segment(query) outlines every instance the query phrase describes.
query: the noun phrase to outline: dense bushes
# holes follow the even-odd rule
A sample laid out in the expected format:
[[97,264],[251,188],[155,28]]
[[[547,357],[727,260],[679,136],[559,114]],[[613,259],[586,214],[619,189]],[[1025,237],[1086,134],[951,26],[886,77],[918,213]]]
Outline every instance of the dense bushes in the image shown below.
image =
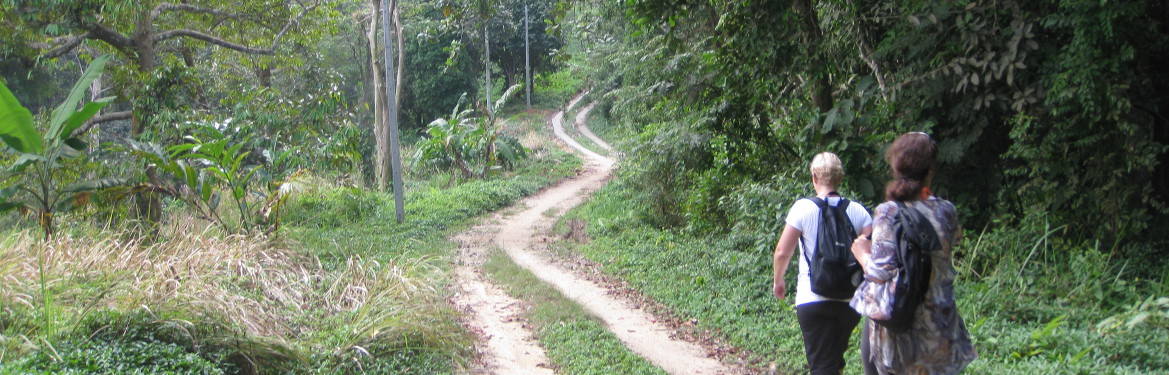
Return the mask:
[[[882,149],[895,135],[912,130],[928,130],[939,143],[942,163],[933,191],[967,206],[963,219],[973,227],[1016,223],[1032,211],[1046,212],[1056,224],[1069,226],[1063,237],[1102,240],[1102,246],[1157,241],[1166,217],[1165,152],[1169,146],[1165,73],[1156,67],[1169,62],[1169,6],[1151,1],[1110,4],[1088,1],[1010,1],[993,5],[972,1],[945,3],[906,0],[889,3],[796,1],[788,5],[762,2],[716,4],[646,0],[620,4],[579,6],[564,22],[576,39],[612,41],[587,50],[586,70],[609,105],[613,121],[639,129],[641,141],[631,151],[628,170],[645,173],[655,210],[683,215],[659,224],[725,230],[735,223],[718,202],[728,194],[801,168],[816,153],[827,149],[842,155],[854,193],[868,201],[881,201],[885,177]],[[798,11],[805,2],[813,7],[811,13]],[[1163,255],[1163,245],[1146,249]],[[757,19],[783,19],[791,22],[761,22]]]

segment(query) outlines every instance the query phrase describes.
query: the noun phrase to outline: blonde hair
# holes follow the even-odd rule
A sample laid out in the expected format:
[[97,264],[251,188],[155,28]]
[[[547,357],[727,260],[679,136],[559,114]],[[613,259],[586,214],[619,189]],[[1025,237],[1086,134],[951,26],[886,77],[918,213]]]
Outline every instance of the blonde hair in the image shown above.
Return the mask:
[[815,155],[810,165],[810,171],[813,176],[822,183],[835,187],[839,185],[844,176],[844,172],[841,161],[834,153],[828,152],[823,152]]

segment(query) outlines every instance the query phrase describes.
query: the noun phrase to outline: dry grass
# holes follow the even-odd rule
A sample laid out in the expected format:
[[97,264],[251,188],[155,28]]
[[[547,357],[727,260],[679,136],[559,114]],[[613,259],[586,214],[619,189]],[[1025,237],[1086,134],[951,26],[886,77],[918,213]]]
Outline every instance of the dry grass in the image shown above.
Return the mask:
[[[0,347],[15,348],[22,353],[38,349],[43,337],[67,330],[94,310],[130,311],[137,309],[178,312],[194,325],[229,328],[224,337],[243,334],[305,359],[317,353],[333,353],[344,356],[352,352],[368,352],[359,345],[397,341],[416,332],[442,328],[427,328],[437,306],[430,306],[440,293],[423,280],[437,272],[429,259],[403,259],[385,264],[353,255],[342,265],[327,271],[318,258],[294,251],[295,246],[282,246],[263,237],[238,235],[224,236],[193,221],[172,223],[164,240],[149,244],[117,235],[90,237],[61,236],[43,243],[34,231],[21,231],[0,242],[0,308],[25,308],[30,311],[52,311],[55,316],[50,328],[39,322],[9,322],[8,327],[27,327],[19,332],[0,324]],[[42,256],[44,281],[51,302],[45,310],[41,290],[41,262]],[[202,341],[223,343],[222,337],[204,337]]]

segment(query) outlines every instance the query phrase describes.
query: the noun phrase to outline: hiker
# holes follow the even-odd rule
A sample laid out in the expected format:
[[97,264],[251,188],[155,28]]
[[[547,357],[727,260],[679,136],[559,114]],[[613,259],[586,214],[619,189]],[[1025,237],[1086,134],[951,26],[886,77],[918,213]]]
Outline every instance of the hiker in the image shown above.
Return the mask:
[[[952,266],[952,248],[961,234],[955,207],[950,202],[932,195],[930,187],[936,166],[937,146],[926,133],[915,132],[905,134],[896,139],[885,154],[893,179],[886,187],[886,201],[875,209],[872,237],[861,235],[853,242],[852,251],[863,268],[865,280],[857,290],[850,304],[861,314],[869,317],[863,325],[861,340],[861,355],[866,374],[957,374],[977,356],[963,321],[956,310],[953,287],[956,272]],[[937,237],[926,233],[938,249],[922,249],[929,264],[928,285],[922,287],[924,298],[911,312],[902,332],[878,323],[872,317],[891,314],[895,280],[899,267],[900,247],[895,228],[898,221],[921,223],[911,227],[927,230],[932,228]],[[908,211],[900,213],[927,220],[899,217],[899,204],[906,210],[916,210],[921,216]]]
[[856,286],[849,275],[844,276],[845,291],[834,298],[813,292],[808,259],[817,259],[817,248],[822,248],[817,242],[823,214],[836,214],[841,211],[823,212],[822,207],[831,210],[839,210],[841,204],[848,204],[843,208],[851,228],[834,227],[832,233],[848,231],[848,236],[842,239],[845,243],[839,253],[853,263],[859,280],[859,269],[849,252],[847,242],[852,240],[853,233],[867,234],[871,233],[871,216],[861,204],[844,199],[835,191],[845,174],[840,160],[834,153],[824,152],[815,156],[810,165],[815,197],[797,200],[788,212],[785,227],[777,244],[774,256],[773,294],[780,300],[786,297],[785,273],[798,244],[800,252],[795,304],[796,315],[801,329],[808,363],[812,374],[840,374],[845,366],[843,355],[847,347],[852,331],[859,321],[859,315],[847,304]]

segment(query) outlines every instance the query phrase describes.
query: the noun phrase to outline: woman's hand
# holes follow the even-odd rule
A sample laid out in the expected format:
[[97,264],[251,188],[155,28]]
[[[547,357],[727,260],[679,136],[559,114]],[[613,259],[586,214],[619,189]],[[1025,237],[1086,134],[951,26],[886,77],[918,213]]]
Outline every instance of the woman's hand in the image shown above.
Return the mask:
[[781,300],[785,299],[786,295],[786,287],[785,282],[781,277],[775,279],[773,283],[773,294],[776,298]]
[[850,249],[856,259],[862,268],[865,268],[871,255],[872,240],[868,235],[862,234],[855,239]]

